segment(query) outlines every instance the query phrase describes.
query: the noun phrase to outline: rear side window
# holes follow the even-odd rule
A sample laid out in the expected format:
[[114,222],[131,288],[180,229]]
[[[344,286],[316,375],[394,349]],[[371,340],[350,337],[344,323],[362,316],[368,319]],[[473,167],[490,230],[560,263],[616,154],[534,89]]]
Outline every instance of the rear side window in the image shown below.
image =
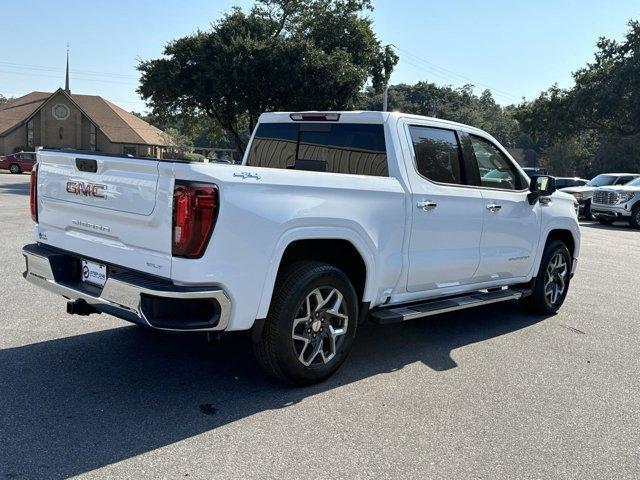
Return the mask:
[[455,132],[450,130],[418,126],[409,126],[413,146],[417,171],[424,177],[435,182],[451,184],[462,184],[461,163],[461,152]]
[[273,168],[307,170],[349,174],[376,176],[388,176],[388,168],[383,126],[372,124],[303,123],[302,123],[264,123],[259,125],[250,149],[246,165]]
[[623,176],[625,177],[620,177],[616,183],[616,184],[621,185],[625,184],[633,180],[636,177],[630,176]]

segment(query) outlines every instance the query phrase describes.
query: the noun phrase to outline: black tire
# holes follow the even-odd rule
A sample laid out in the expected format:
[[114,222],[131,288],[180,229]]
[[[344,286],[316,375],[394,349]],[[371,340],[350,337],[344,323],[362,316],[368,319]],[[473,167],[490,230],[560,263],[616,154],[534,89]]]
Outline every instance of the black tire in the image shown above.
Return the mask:
[[599,217],[597,219],[600,224],[605,225],[611,225],[613,224],[615,220],[614,219]]
[[19,165],[14,163],[13,163],[9,165],[9,169],[10,173],[15,174],[20,174],[22,171]]
[[590,200],[586,202],[583,212],[585,219],[591,221],[595,220],[595,219],[591,211],[591,202]]
[[[356,333],[358,316],[358,302],[356,293],[348,277],[337,267],[324,263],[312,261],[301,261],[292,264],[278,277],[271,302],[270,309],[260,336],[254,343],[254,352],[260,366],[269,374],[282,381],[299,386],[311,385],[325,380],[333,374],[345,360],[351,348]],[[317,291],[326,293],[328,301],[332,295],[337,299],[339,294],[332,293],[335,289],[342,297],[342,301],[338,309],[342,311],[341,318],[328,316],[321,320],[317,319],[317,313],[322,311],[307,303],[307,298],[316,299],[312,294]],[[345,333],[331,341],[329,331],[335,332],[335,328],[329,328],[324,322],[329,317],[334,321],[344,322],[347,315]],[[322,353],[316,356],[308,366],[303,363],[305,351],[311,356],[316,350],[319,340]],[[301,318],[316,315],[316,319],[313,323],[301,322]],[[309,338],[303,341],[292,338],[301,336],[295,330],[302,326],[302,335]],[[334,354],[325,355],[325,344],[330,351],[333,344]],[[318,324],[321,321],[324,328],[322,333]],[[316,330],[318,337],[324,334],[323,340],[316,339]],[[332,357],[326,362],[326,357]]]
[[[538,314],[547,315],[556,313],[563,303],[566,297],[570,283],[572,259],[571,255],[565,243],[559,240],[551,240],[547,244],[543,253],[538,273],[534,280],[532,294],[522,300],[522,304],[529,310]],[[561,256],[565,263],[566,269],[564,273],[563,282],[564,287],[561,293],[557,294],[557,299],[554,301],[547,296],[547,289],[548,273],[551,262],[557,258],[557,254]]]
[[632,215],[630,219],[630,224],[633,228],[640,229],[640,203],[638,203],[633,207],[632,211]]

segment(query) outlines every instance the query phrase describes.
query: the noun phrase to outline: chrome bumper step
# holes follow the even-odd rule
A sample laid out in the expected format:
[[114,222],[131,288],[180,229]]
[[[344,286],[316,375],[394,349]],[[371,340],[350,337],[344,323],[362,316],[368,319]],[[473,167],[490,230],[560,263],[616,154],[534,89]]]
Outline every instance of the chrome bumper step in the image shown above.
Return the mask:
[[452,297],[444,299],[437,299],[422,303],[403,306],[394,306],[374,311],[370,313],[370,320],[375,323],[380,324],[386,324],[397,323],[405,321],[479,306],[484,305],[523,298],[531,294],[530,290],[526,288],[511,287],[507,289],[488,291],[479,291],[470,295]]
[[[170,280],[151,278],[138,272],[126,271],[120,267],[109,266],[109,274],[103,288],[88,285],[80,281],[79,256],[75,254],[37,244],[29,244],[24,247],[22,252],[26,262],[26,270],[23,275],[27,281],[46,290],[61,295],[72,302],[81,301],[80,311],[90,312],[89,308],[118,317],[125,320],[158,329],[180,331],[221,331],[227,328],[230,316],[231,303],[228,296],[219,286],[198,286],[190,287],[174,285]],[[185,319],[176,326],[166,326],[151,318],[147,313],[155,313],[151,307],[145,310],[145,306],[157,302],[164,315],[168,304],[173,301],[194,302],[211,300],[217,302],[218,307],[210,325],[199,327],[189,324],[188,312],[185,310]]]

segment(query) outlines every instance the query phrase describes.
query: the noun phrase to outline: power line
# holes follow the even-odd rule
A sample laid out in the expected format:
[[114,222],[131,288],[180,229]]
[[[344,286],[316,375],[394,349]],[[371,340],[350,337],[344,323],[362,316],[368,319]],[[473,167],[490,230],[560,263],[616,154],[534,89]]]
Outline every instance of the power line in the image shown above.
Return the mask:
[[426,71],[427,69],[431,73],[454,83],[470,83],[477,86],[481,86],[490,89],[494,94],[510,101],[518,101],[523,98],[507,92],[493,88],[489,85],[478,82],[466,76],[440,66],[413,53],[400,47],[394,46],[394,48],[405,55],[409,56],[414,62],[418,62],[418,64],[403,59],[408,63],[416,68]]
[[[54,78],[62,80],[64,76],[60,75],[53,75],[44,73],[37,71],[33,72],[27,71],[14,71],[0,70],[0,73],[14,75],[26,76],[25,75],[41,77],[46,78]],[[86,78],[76,75],[73,80],[77,80],[85,82],[91,82],[104,83],[125,85],[130,86],[137,87],[137,84],[132,83],[128,82],[122,82],[108,79]]]
[[[28,64],[0,61],[0,66],[17,69],[32,70],[55,72],[62,72],[63,69],[56,67]],[[138,79],[138,76],[132,75],[98,71],[86,70],[81,70],[71,69],[69,72],[77,74],[93,76],[105,76],[113,78],[128,79]]]

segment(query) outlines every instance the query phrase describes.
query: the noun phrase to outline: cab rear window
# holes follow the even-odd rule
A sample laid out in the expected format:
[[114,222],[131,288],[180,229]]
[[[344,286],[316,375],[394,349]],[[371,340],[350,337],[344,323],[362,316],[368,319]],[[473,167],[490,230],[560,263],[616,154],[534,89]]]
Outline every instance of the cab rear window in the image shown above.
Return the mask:
[[388,176],[388,167],[383,125],[370,124],[303,123],[264,123],[259,125],[250,148],[247,165],[260,167],[318,171],[336,173],[377,176]]

